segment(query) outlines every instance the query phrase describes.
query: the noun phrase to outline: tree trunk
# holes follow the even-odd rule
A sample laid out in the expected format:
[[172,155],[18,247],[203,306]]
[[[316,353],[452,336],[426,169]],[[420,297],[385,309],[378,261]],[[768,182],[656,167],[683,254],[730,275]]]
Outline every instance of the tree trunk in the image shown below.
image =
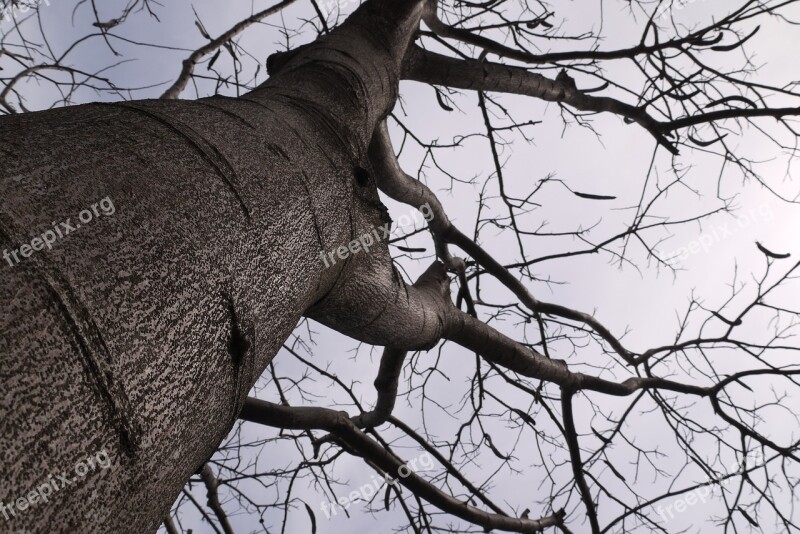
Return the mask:
[[[0,523],[14,531],[154,532],[186,481],[210,457],[235,421],[248,392],[303,314],[326,297],[349,266],[345,261],[326,269],[320,256],[378,224],[380,213],[374,181],[366,185],[353,176],[368,168],[367,149],[375,123],[389,112],[396,96],[400,62],[420,16],[421,0],[372,0],[333,33],[292,56],[266,84],[241,99],[209,98],[195,102],[151,101],[105,105],[95,104],[0,118],[0,252],[9,251],[0,266],[0,456]],[[106,453],[111,466],[85,469],[87,458],[100,458]]]

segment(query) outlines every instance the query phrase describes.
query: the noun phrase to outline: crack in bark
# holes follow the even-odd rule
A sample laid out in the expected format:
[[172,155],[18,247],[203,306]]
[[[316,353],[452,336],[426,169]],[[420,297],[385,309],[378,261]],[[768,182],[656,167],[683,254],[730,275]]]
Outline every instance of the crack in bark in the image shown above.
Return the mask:
[[253,346],[254,340],[252,328],[244,324],[238,313],[232,294],[228,293],[225,297],[230,327],[230,332],[227,344],[227,352],[231,358],[234,374],[233,400],[231,422],[231,428],[235,424],[244,402],[249,389],[248,385],[252,377],[243,378],[245,364],[249,361],[251,375],[255,359]]
[[[143,431],[135,416],[123,385],[115,379],[111,363],[112,357],[99,329],[69,281],[40,254],[29,257],[25,263],[16,267],[26,269],[39,278],[53,298],[62,316],[78,345],[82,362],[91,382],[104,400],[110,413],[111,422],[120,436],[123,449],[129,457],[133,457],[140,447]],[[19,248],[19,244],[23,242],[15,230],[15,224],[8,214],[0,212],[0,236]]]
[[251,220],[251,210],[243,198],[239,190],[239,181],[236,171],[227,159],[214,144],[208,141],[190,126],[175,118],[163,113],[140,106],[130,102],[120,102],[111,105],[136,111],[163,125],[186,140],[200,154],[202,158],[214,168],[222,179],[242,209],[246,219]]

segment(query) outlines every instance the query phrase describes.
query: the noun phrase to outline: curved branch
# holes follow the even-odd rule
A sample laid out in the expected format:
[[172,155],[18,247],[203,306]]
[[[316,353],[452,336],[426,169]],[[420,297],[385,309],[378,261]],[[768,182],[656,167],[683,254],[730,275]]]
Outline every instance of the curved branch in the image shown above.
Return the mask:
[[[482,526],[488,530],[495,529],[513,532],[536,534],[545,528],[562,524],[565,517],[565,510],[560,510],[549,516],[538,519],[517,518],[489,513],[464,503],[450,495],[446,494],[406,467],[404,463],[355,426],[346,413],[324,408],[310,407],[288,407],[252,398],[247,398],[240,417],[247,421],[278,428],[299,430],[322,429],[334,434],[355,452],[384,471],[397,477],[399,482],[416,495],[422,498],[444,511],[471,523]],[[406,471],[409,475],[403,476]]]
[[679,153],[672,143],[667,140],[662,124],[650,116],[643,108],[631,105],[609,97],[588,96],[566,80],[552,80],[540,74],[531,72],[523,68],[482,61],[462,60],[431,52],[415,46],[409,49],[404,67],[403,78],[438,85],[471,90],[503,92],[535,97],[547,101],[566,104],[581,111],[613,113],[638,124],[644,128],[655,138],[658,143],[674,154]]
[[507,515],[501,508],[484,495],[483,491],[476,487],[458,471],[452,463],[424,438],[405,423],[393,416],[389,416],[388,421],[401,430],[415,441],[424,449],[436,458],[445,468],[449,474],[455,478],[477,498],[497,513],[501,515]]
[[219,499],[219,482],[208,462],[204,464],[201,473],[201,477],[206,487],[207,491],[208,505],[215,514],[225,534],[233,534],[234,531],[223,508]]
[[160,99],[177,99],[186,87],[193,74],[195,66],[203,57],[217,50],[250,26],[274,14],[279,12],[297,0],[284,0],[279,3],[258,13],[257,13],[235,25],[219,37],[211,41],[202,47],[194,51],[183,63],[181,73],[173,84],[161,95]]
[[352,419],[353,423],[360,428],[373,428],[381,425],[388,420],[392,413],[396,400],[399,380],[403,364],[407,355],[407,351],[386,347],[382,355],[379,370],[374,385],[378,395],[375,407],[372,411],[362,413]]
[[800,107],[790,107],[788,108],[770,108],[748,109],[734,108],[684,117],[668,122],[660,123],[660,127],[665,131],[670,131],[726,119],[745,118],[770,117],[777,119],[781,119],[788,116],[800,116]]
[[517,297],[523,304],[536,313],[546,313],[585,323],[602,337],[629,364],[635,364],[635,355],[624,347],[620,341],[603,325],[591,315],[561,306],[539,301],[528,290],[511,272],[498,262],[486,251],[452,224],[438,198],[429,188],[403,171],[394,153],[387,125],[384,120],[375,130],[369,151],[370,161],[376,173],[376,179],[379,189],[393,199],[421,209],[426,206],[433,215],[429,223],[438,249],[444,251],[439,255],[443,261],[453,263],[447,246],[448,243],[456,245],[468,254],[483,268],[491,274]]
[[578,89],[567,79],[553,80],[524,68],[483,61],[457,59],[425,50],[416,46],[409,49],[404,66],[403,78],[416,81],[460,89],[516,94],[538,98],[545,101],[564,104],[580,111],[599,113],[612,113],[637,124],[649,132],[658,143],[674,154],[679,154],[677,147],[668,138],[674,131],[690,127],[728,119],[770,117],[780,120],[785,117],[800,116],[800,107],[768,108],[738,108],[721,110],[683,117],[668,121],[660,121],[651,116],[643,106],[635,106],[610,97],[592,96]]
[[704,397],[714,393],[714,388],[691,385],[657,377],[632,377],[618,383],[595,376],[572,372],[563,360],[550,359],[504,335],[489,325],[465,313],[451,305],[451,309],[443,337],[481,355],[485,360],[499,365],[526,377],[544,380],[555,384],[569,391],[588,390],[615,396],[627,396],[639,390],[660,389]]
[[564,436],[568,447],[573,474],[585,506],[593,534],[599,534],[600,530],[595,503],[592,498],[589,486],[584,475],[584,466],[581,456],[577,432],[574,421],[572,401],[573,396],[572,392],[562,390],[562,410],[564,425]]
[[487,52],[502,57],[530,64],[540,64],[567,61],[587,60],[592,61],[633,58],[639,55],[653,53],[669,49],[678,49],[686,43],[699,39],[701,34],[709,32],[709,27],[685,37],[646,46],[643,42],[636,46],[622,49],[605,51],[595,50],[544,53],[545,54],[534,54],[523,50],[515,49],[466,29],[451,26],[443,22],[438,16],[436,10],[436,2],[429,2],[424,18],[426,24],[438,37],[454,39],[470,45],[479,47]]

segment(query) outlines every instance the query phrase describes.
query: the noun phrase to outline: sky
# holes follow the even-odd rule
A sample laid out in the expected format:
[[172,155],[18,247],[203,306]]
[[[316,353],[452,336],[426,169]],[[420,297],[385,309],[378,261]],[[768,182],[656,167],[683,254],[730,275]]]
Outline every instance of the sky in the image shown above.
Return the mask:
[[[654,153],[654,142],[644,130],[609,114],[591,117],[591,129],[563,122],[559,106],[519,96],[492,95],[518,122],[541,121],[523,129],[529,140],[506,129],[501,156],[508,192],[524,198],[541,179],[550,178],[535,198],[540,205],[519,219],[526,228],[556,233],[592,228],[584,237],[595,243],[624,229],[631,222],[641,198],[650,199],[675,177],[673,165],[684,173],[683,186],[674,188],[655,204],[654,214],[677,219],[719,209],[727,198],[735,210],[681,226],[648,230],[642,234],[650,246],[677,259],[675,271],[659,267],[637,240],[629,240],[623,263],[609,252],[541,262],[533,268],[539,282],[526,284],[537,298],[591,312],[634,351],[672,343],[692,297],[711,310],[731,300],[725,309],[733,316],[752,295],[752,280],[763,275],[767,260],[754,243],[793,256],[775,270],[786,270],[800,254],[800,208],[742,176],[718,157],[685,148],[675,160],[662,149]],[[194,11],[207,31],[214,37],[251,13],[269,7],[270,2],[202,1],[154,4],[160,23],[142,13],[133,14],[109,42],[119,57],[100,39],[89,40],[69,51],[67,63],[86,72],[99,72],[130,91],[76,91],[69,103],[157,97],[178,74],[181,60],[206,41],[196,27]],[[481,217],[503,215],[487,138],[473,135],[458,150],[437,149],[436,160],[457,182],[438,170],[422,148],[407,139],[399,161],[414,177],[421,168],[426,182],[440,197],[452,221],[467,234],[473,235],[481,191],[488,197]],[[442,439],[452,436],[465,419],[460,411],[475,361],[469,352],[450,346],[413,358],[414,376],[407,367],[400,390],[421,386],[423,376],[432,399],[422,400],[418,389],[397,403],[397,417]],[[536,517],[550,492],[537,453],[550,446],[500,420],[489,420],[499,450],[515,450],[517,473],[484,450],[465,467],[464,474],[479,484],[497,469],[490,497],[519,513],[526,508]],[[661,451],[655,467],[637,457],[629,446],[614,446],[609,456],[622,475],[644,495],[654,495],[671,483],[678,488],[703,479],[698,469],[683,469],[684,453],[660,414],[651,411],[632,418],[627,428],[639,448]],[[395,115],[423,141],[448,144],[455,138],[484,130],[475,92],[453,93],[453,112],[439,107],[433,87],[404,81]],[[296,333],[312,350],[299,343],[296,351],[350,383],[367,407],[375,400],[372,385],[381,350],[359,344],[318,324],[304,324]],[[236,42],[251,55],[242,58],[242,81],[265,80],[264,60],[270,53],[310,41],[315,35],[313,28],[298,21],[314,18],[309,1],[303,0],[244,33]],[[631,16],[625,1],[559,2],[552,3],[565,33],[601,31],[603,50],[638,43],[643,17]],[[797,79],[798,28],[769,20],[749,43],[759,82],[783,85]],[[315,510],[318,532],[389,532],[403,520],[397,505],[390,512],[368,513],[361,502],[327,519],[321,506],[331,498],[302,478],[294,492]],[[755,128],[746,127],[740,136],[729,136],[736,153],[757,159],[759,174],[785,199],[797,198],[796,164]],[[91,28],[90,5],[53,1],[39,6],[49,45],[57,56]],[[598,443],[591,430],[609,427],[603,417],[618,415],[627,407],[627,401],[590,396],[603,410],[599,414],[585,398],[577,399],[575,409],[583,446],[594,450]],[[669,517],[663,526],[670,532],[716,532],[707,517],[722,510],[717,497]],[[783,444],[797,437],[797,422],[789,409],[798,403],[796,392],[765,413],[761,431]],[[342,496],[375,480],[374,473],[358,459],[344,457],[333,466]],[[676,21],[689,27],[730,10],[731,1],[697,0],[672,9]],[[551,347],[579,370],[596,373],[607,358],[595,343],[574,349],[562,340]],[[485,224],[477,239],[505,264],[520,260],[512,235]],[[407,240],[410,247],[426,247],[428,252],[407,254],[394,250],[399,265],[412,281],[432,262],[430,238],[423,234]],[[315,385],[316,399],[302,398],[290,388],[288,396],[298,404],[336,407],[355,413],[345,395],[320,378]],[[572,237],[534,236],[525,240],[528,256],[537,257],[586,248]],[[59,98],[51,86],[33,81],[20,85],[27,110],[45,109]],[[286,442],[269,445],[259,459],[259,467],[293,466],[300,458],[295,446]],[[538,339],[536,329],[507,314],[492,324],[516,339]],[[642,81],[630,63],[612,62],[605,71],[624,87],[638,89]],[[742,335],[759,339],[774,327],[765,315],[753,314],[741,327]],[[305,367],[284,350],[274,360],[279,376],[300,377]],[[740,352],[722,351],[714,362],[723,373],[749,364]],[[678,402],[674,406],[707,425],[716,424],[706,405]],[[768,402],[786,384],[755,382],[751,402]],[[290,512],[286,532],[310,532],[308,518],[301,505]],[[494,304],[512,302],[507,290],[483,280],[483,299]],[[195,532],[214,532],[187,505],[181,511],[181,523]],[[231,517],[237,532],[263,532],[254,515],[239,514]],[[610,470],[596,467],[591,471],[622,496],[630,495]],[[800,288],[793,282],[773,300],[788,307],[797,302]],[[186,88],[182,98],[213,95],[215,86],[210,81]],[[392,430],[385,431],[410,460],[422,454]],[[99,5],[102,20],[118,16],[125,3],[115,0]],[[244,424],[241,435],[250,440],[274,436],[275,432]],[[11,22],[0,18],[0,33],[7,44],[18,39]],[[275,401],[275,389],[265,378],[253,394]],[[395,222],[412,208],[384,199]],[[357,7],[356,1],[321,4],[345,15]],[[704,335],[720,334],[726,325],[714,320],[704,324]],[[574,195],[569,190],[617,197],[609,201],[591,200]],[[501,395],[522,409],[528,401],[505,388]],[[698,436],[699,449],[712,461],[719,452]],[[716,61],[722,66],[739,65],[743,57],[737,52]],[[600,85],[588,75],[574,75],[579,88]],[[562,484],[570,480],[568,466],[559,466],[553,474]],[[230,74],[232,62],[224,52],[216,67]],[[0,57],[1,76],[15,67],[8,57]],[[402,130],[391,123],[396,148],[402,143]],[[613,504],[601,512],[601,523],[616,514]],[[691,318],[687,331],[696,335],[702,322]],[[279,525],[281,514],[267,513],[266,524]],[[722,452],[718,465],[730,466],[734,457]],[[544,429],[555,430],[542,413],[536,420]],[[559,50],[576,44],[555,42],[542,44]],[[498,114],[491,119],[497,127],[510,123]],[[686,379],[686,366],[668,369]],[[235,87],[221,87],[220,94],[237,95]],[[603,376],[623,377],[620,366]],[[749,285],[731,299],[731,291],[745,283]],[[623,97],[613,87],[602,94]],[[382,490],[373,508],[382,509]],[[784,99],[773,99],[771,105],[787,105]],[[425,474],[441,473],[437,464]],[[171,50],[133,43],[159,44]],[[800,9],[786,12],[798,19]],[[198,486],[193,494],[205,500]],[[394,229],[397,236],[411,228]],[[440,372],[426,372],[435,364]]]

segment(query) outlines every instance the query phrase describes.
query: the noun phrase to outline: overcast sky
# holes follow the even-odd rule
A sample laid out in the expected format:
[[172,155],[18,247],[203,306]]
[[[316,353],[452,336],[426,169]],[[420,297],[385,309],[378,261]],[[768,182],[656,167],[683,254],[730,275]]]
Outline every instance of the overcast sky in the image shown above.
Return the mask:
[[[653,161],[654,140],[643,130],[609,114],[590,118],[594,131],[572,124],[565,128],[560,107],[530,98],[495,96],[518,121],[542,121],[524,130],[533,143],[512,132],[503,132],[506,185],[512,196],[525,196],[545,177],[557,178],[576,191],[617,197],[606,202],[579,198],[553,179],[535,198],[541,206],[518,219],[525,228],[557,233],[595,226],[585,237],[595,243],[623,230],[632,221],[640,198],[651,199],[658,189],[675,178],[672,163],[686,171],[685,184],[657,203],[654,214],[677,219],[719,209],[727,197],[737,209],[695,223],[642,233],[648,244],[665,253],[687,251],[676,263],[676,272],[657,265],[638,241],[629,241],[623,262],[607,253],[543,262],[533,268],[538,279],[551,281],[527,285],[538,298],[592,313],[616,334],[623,335],[626,346],[635,352],[673,342],[680,321],[692,296],[714,310],[731,297],[731,285],[762,276],[767,260],[754,244],[757,240],[774,251],[800,256],[800,209],[753,182],[743,181],[740,172],[729,165],[721,172],[721,159],[687,149],[675,160],[661,148]],[[118,86],[144,89],[118,94],[80,90],[71,102],[157,97],[178,74],[181,60],[206,41],[196,27],[192,6],[209,33],[215,37],[246,16],[272,4],[265,2],[195,0],[191,4],[174,0],[155,7],[161,24],[143,14],[135,15],[116,32],[130,41],[111,39],[119,58],[98,38],[76,47],[67,62],[89,73],[126,60],[105,73]],[[408,140],[400,159],[405,169],[414,176],[422,164],[428,185],[437,192],[452,220],[469,236],[474,232],[478,197],[494,170],[486,137],[472,137],[458,150],[437,150],[437,162],[460,181],[454,183],[434,168],[421,148]],[[396,415],[416,428],[424,427],[443,440],[451,437],[465,418],[457,409],[468,389],[475,358],[465,351],[448,346],[441,352],[438,374],[431,375],[427,386],[439,404],[421,401],[417,392],[397,404]],[[616,467],[642,495],[656,495],[671,483],[680,488],[703,478],[697,470],[678,471],[685,463],[683,452],[659,413],[632,417],[627,428],[640,448],[659,448],[658,466],[672,476],[658,478],[649,464],[638,463],[630,448],[617,446],[610,452]],[[431,87],[403,81],[402,103],[394,112],[422,141],[448,143],[456,137],[485,131],[475,92],[454,93],[454,112],[442,110]],[[515,453],[519,474],[502,467],[495,477],[490,497],[519,511],[530,507],[532,517],[541,513],[550,488],[538,463],[538,446],[529,433],[513,430],[494,420],[495,447]],[[357,343],[312,322],[313,361],[322,368],[328,365],[370,405],[380,351]],[[602,31],[604,50],[638,43],[643,19],[630,16],[626,1],[558,2],[554,4],[564,32]],[[260,62],[259,82],[265,79],[264,61],[270,53],[314,39],[314,29],[298,21],[314,17],[308,1],[304,0],[242,35],[237,42],[253,56],[244,60],[242,80],[250,81]],[[798,79],[798,29],[772,19],[749,44],[761,83],[783,84]],[[797,167],[768,139],[751,127],[739,138],[728,137],[736,152],[762,161],[758,173],[782,196],[794,199],[800,190],[793,179]],[[350,507],[350,517],[325,518],[319,503],[329,500],[303,479],[294,491],[316,510],[318,532],[389,532],[403,520],[400,509],[370,515],[361,503]],[[72,13],[75,2],[62,0],[40,8],[49,43],[56,54],[91,29],[90,7],[85,4]],[[689,508],[664,525],[670,531],[713,532],[705,518],[723,509],[717,502]],[[677,20],[691,27],[742,2],[698,0],[674,12]],[[343,458],[333,471],[341,481],[340,496],[373,481],[373,472],[357,459]],[[478,240],[504,264],[520,260],[511,234],[487,225]],[[759,429],[782,444],[797,438],[797,423],[788,412],[775,408]],[[526,239],[527,254],[533,258],[587,247],[573,238],[533,237]],[[582,371],[600,372],[590,365],[609,359],[592,343],[573,354],[567,343],[555,343],[553,349]],[[427,247],[428,253],[395,254],[411,281],[432,261],[430,239],[423,234],[408,241],[411,246]],[[575,408],[584,447],[597,447],[590,425],[599,430],[609,427],[579,398]],[[56,99],[51,86],[30,82],[22,89],[28,109],[45,109]],[[294,446],[278,445],[265,449],[263,467],[295,465],[301,459]],[[484,452],[464,472],[473,482],[482,483],[502,462]],[[319,380],[316,404],[354,411],[343,393]],[[607,64],[606,72],[622,85],[638,91],[643,82],[630,64]],[[537,339],[536,329],[510,318],[492,324],[517,339]],[[283,352],[274,360],[281,376],[297,378],[305,367]],[[497,180],[490,180],[484,194],[489,198],[481,216],[505,214],[497,195]],[[755,316],[741,327],[744,336],[763,337],[768,330],[767,317]],[[484,299],[497,304],[513,301],[507,291],[483,281]],[[297,508],[290,515],[288,532],[310,532],[305,512]],[[731,352],[716,360],[723,373],[748,363],[739,353]],[[606,415],[621,413],[630,401],[595,397]],[[237,532],[261,531],[256,517],[233,516]],[[182,523],[196,532],[212,532],[187,506]],[[116,17],[124,3],[116,0],[98,5],[103,20]],[[800,291],[797,284],[787,286],[774,303],[796,304]],[[630,496],[609,471],[592,470],[626,499]],[[436,350],[415,359],[415,369],[421,373],[440,356]],[[385,199],[395,221],[414,210]],[[726,308],[734,316],[753,291],[746,290]],[[769,383],[752,393],[753,401],[772,399]],[[247,438],[271,436],[274,432],[245,425]],[[574,74],[579,88],[601,85],[595,78]],[[690,412],[701,421],[713,421],[702,402]],[[619,512],[613,505],[600,508],[601,525]],[[422,453],[399,441],[398,448],[410,460]],[[503,397],[524,409],[527,401],[506,390]],[[212,94],[215,86],[211,82],[199,84],[199,97]],[[230,73],[231,61],[224,52],[216,67]],[[742,63],[740,52],[716,64],[723,66]],[[709,324],[704,334],[722,333],[725,323]],[[570,479],[567,465],[554,471],[563,483]],[[261,397],[275,401],[274,388],[265,384]],[[297,405],[310,403],[289,390],[289,399]],[[266,523],[279,526],[280,514],[268,514]],[[191,85],[181,96],[194,99],[198,94]],[[0,32],[11,32],[11,23],[0,19]],[[8,58],[1,57],[0,68],[15,69]],[[343,3],[342,13],[352,12],[357,3]],[[398,147],[401,139],[399,128],[391,127]],[[219,93],[235,96],[234,87],[224,87]],[[132,43],[172,46],[172,51]],[[552,426],[543,415],[536,420],[545,428]],[[509,122],[500,116],[493,120],[498,127]],[[617,89],[603,93],[628,98]],[[797,406],[797,398],[789,398],[784,406]],[[307,327],[297,334],[309,341]],[[382,491],[374,508],[382,509]],[[703,450],[713,459],[717,449]],[[732,455],[719,460],[730,466]],[[292,30],[287,39],[282,23]]]

